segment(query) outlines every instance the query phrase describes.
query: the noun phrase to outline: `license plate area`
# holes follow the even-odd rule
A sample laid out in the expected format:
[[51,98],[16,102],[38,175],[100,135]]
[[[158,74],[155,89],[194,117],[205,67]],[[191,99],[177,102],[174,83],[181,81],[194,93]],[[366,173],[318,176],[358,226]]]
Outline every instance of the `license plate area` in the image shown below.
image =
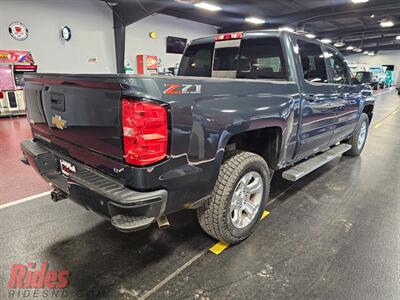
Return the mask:
[[72,174],[75,173],[76,173],[76,166],[69,162],[65,160],[61,159],[59,160],[60,164],[60,168],[63,175],[67,177]]

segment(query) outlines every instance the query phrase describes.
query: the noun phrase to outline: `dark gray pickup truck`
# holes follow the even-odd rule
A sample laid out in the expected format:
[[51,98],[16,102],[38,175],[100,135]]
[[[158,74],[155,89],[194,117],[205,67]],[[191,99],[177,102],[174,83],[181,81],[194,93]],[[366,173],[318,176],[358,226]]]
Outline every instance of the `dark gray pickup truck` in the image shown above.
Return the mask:
[[53,186],[52,199],[56,201],[68,198],[109,219],[115,228],[127,232],[142,229],[157,221],[160,227],[168,225],[167,215],[183,209],[196,209],[201,226],[211,236],[229,243],[236,243],[246,238],[253,232],[268,201],[270,181],[275,170],[283,169],[282,176],[288,180],[295,181],[343,153],[357,157],[363,150],[374,108],[374,99],[369,88],[351,81],[350,72],[342,57],[335,48],[299,34],[271,30],[222,34],[193,41],[187,48],[183,56],[178,77],[120,75],[83,75],[41,74],[27,75],[25,91],[29,122],[32,128],[33,139],[22,142],[23,161],[31,166]]

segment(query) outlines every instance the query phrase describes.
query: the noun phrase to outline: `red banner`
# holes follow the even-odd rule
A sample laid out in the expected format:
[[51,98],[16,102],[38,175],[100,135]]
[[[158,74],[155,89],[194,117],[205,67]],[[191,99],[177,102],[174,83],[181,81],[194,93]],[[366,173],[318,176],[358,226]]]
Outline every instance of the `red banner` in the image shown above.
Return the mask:
[[7,63],[12,64],[10,63],[23,64],[34,64],[34,61],[32,55],[29,51],[9,50],[0,50],[0,63]]

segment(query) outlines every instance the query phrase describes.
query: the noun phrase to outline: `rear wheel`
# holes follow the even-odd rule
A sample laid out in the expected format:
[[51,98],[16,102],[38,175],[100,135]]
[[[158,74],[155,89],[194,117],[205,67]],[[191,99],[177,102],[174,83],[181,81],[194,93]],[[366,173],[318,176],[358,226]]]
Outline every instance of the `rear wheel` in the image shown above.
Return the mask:
[[347,143],[353,146],[352,147],[349,151],[348,151],[344,154],[351,156],[359,156],[363,150],[364,148],[368,133],[369,125],[369,118],[367,114],[363,113],[362,114],[360,118],[355,131],[353,135]]
[[267,202],[269,191],[270,178],[268,165],[262,157],[250,152],[237,151],[227,158],[223,163],[220,169],[218,178],[210,199],[197,212],[199,222],[204,231],[213,237],[229,244],[235,244],[245,239],[253,233],[259,221]]

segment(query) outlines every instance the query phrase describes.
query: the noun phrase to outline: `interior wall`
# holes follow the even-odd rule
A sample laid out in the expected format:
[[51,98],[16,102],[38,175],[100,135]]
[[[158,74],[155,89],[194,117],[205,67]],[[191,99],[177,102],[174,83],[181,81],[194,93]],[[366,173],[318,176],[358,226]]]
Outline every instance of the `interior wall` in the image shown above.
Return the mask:
[[[197,38],[215,34],[217,33],[217,28],[209,25],[177,18],[160,14],[155,14],[128,26],[126,30],[125,58],[131,65],[135,73],[137,72],[136,59],[136,55],[140,54],[147,55],[156,55],[161,61],[160,69],[162,69],[175,66],[175,64],[180,62],[181,56],[180,54],[166,54],[166,40],[167,36],[171,36],[183,38],[190,40]],[[157,38],[152,40],[149,36],[149,33],[153,31],[157,32]]]
[[388,50],[384,51],[380,51],[374,56],[370,56],[363,54],[350,55],[346,58],[349,63],[356,63],[366,64],[372,66],[395,65],[394,73],[394,82],[396,82],[399,76],[400,68],[400,50]]
[[[0,13],[0,48],[6,50],[31,50],[40,72],[71,73],[116,73],[116,67],[112,11],[104,2],[88,0],[1,0]],[[24,41],[17,41],[11,37],[8,31],[9,25],[15,21],[21,22],[26,25],[29,31],[29,38]],[[72,41],[66,42],[61,39],[61,29],[65,24],[72,29]]]

